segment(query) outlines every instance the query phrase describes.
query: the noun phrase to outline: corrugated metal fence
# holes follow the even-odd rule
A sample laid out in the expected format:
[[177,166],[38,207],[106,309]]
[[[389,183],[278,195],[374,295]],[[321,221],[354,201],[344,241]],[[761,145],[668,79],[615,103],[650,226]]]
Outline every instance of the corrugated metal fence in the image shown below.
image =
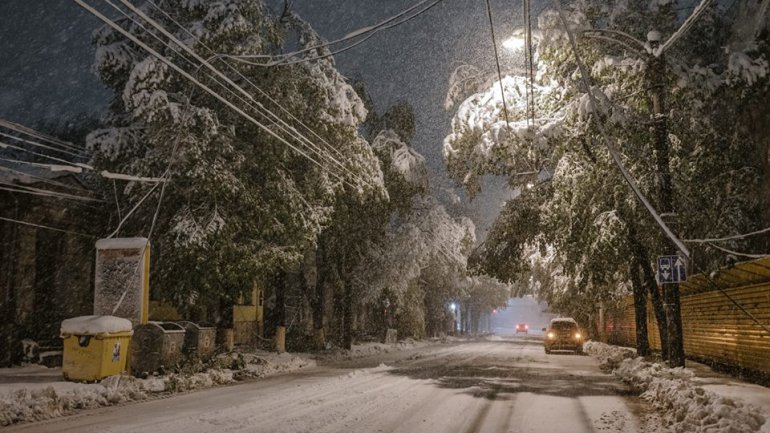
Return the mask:
[[[770,258],[748,261],[728,268],[724,268],[710,278],[703,275],[693,276],[680,286],[685,353],[688,357],[770,374],[770,333],[766,328],[770,328]],[[622,310],[609,315],[604,327],[609,343],[635,347],[635,327],[633,303],[630,297]],[[656,322],[651,305],[648,305],[648,333],[651,346],[656,350],[660,350],[660,341]]]

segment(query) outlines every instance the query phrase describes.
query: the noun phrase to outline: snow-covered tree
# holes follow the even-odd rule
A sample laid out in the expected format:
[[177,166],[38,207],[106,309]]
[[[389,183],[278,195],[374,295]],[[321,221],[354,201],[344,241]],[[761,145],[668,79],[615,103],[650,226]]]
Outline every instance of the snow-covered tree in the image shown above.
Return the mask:
[[[626,187],[606,149],[607,139],[619,148],[621,159],[647,197],[659,208],[660,171],[656,161],[655,123],[659,118],[653,110],[650,89],[662,84],[666,88],[669,155],[681,237],[688,238],[725,235],[758,228],[756,186],[759,171],[753,153],[756,146],[747,140],[751,126],[741,122],[743,104],[767,90],[766,45],[761,39],[742,44],[727,44],[736,27],[714,6],[667,52],[668,68],[660,77],[650,67],[654,60],[641,42],[652,29],[670,36],[680,24],[673,2],[610,1],[592,2],[578,0],[565,7],[568,25],[577,37],[578,51],[589,70],[590,89],[585,86],[557,11],[547,11],[540,15],[536,51],[537,72],[532,84],[536,117],[528,121],[526,104],[527,78],[507,76],[459,104],[443,149],[450,175],[473,193],[478,190],[483,174],[504,174],[522,194],[509,202],[478,257],[481,268],[510,281],[520,277],[517,271],[533,268],[526,262],[530,251],[552,251],[560,278],[539,287],[549,290],[548,297],[576,288],[574,299],[596,300],[594,292],[626,285],[633,274],[642,275],[649,288],[656,284],[650,269],[650,252],[662,249],[663,239],[648,214]],[[699,251],[695,264],[701,268],[719,261],[712,251]],[[602,136],[594,120],[598,117],[605,126],[608,137]],[[510,111],[508,125],[503,115],[502,94]],[[598,101],[598,107],[590,102],[589,90]],[[738,240],[731,246],[738,248],[746,244]]]
[[[151,235],[154,250],[153,277],[158,296],[173,299],[180,308],[202,300],[230,299],[252,286],[254,280],[295,265],[329,222],[338,196],[345,191],[346,185],[329,171],[333,170],[357,184],[352,194],[362,200],[384,194],[378,162],[368,144],[356,133],[367,112],[353,89],[337,71],[331,58],[270,68],[260,66],[212,60],[218,69],[252,95],[261,108],[270,110],[345,166],[346,170],[367,181],[361,184],[328,160],[315,155],[323,169],[218,100],[115,31],[106,26],[95,33],[97,72],[114,94],[108,128],[93,131],[88,140],[97,167],[145,177],[164,177],[164,185],[133,181],[115,186],[121,212],[126,221],[117,235]],[[293,14],[272,16],[261,0],[224,0],[213,2],[179,0],[162,0],[139,7],[202,57],[277,55],[282,49],[314,46],[321,40],[305,21]],[[205,67],[190,66],[173,45],[166,46],[151,37],[149,28],[123,19],[122,26],[269,128],[297,148],[299,141],[280,127],[281,123],[261,113],[217,84]],[[306,57],[327,53],[323,48],[305,52]],[[270,103],[267,95],[282,106]]]

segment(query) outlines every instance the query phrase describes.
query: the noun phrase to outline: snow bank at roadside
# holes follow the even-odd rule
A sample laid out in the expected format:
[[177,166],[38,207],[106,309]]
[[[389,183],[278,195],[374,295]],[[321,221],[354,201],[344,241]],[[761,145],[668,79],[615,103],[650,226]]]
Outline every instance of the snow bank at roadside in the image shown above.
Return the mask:
[[687,368],[668,368],[662,364],[649,362],[640,357],[636,357],[632,350],[594,342],[588,342],[583,346],[586,353],[599,359],[601,368],[612,371],[614,375],[631,387],[663,414],[663,420],[668,426],[668,431],[678,433],[751,433],[759,431],[766,419],[755,406],[745,404],[739,400],[722,396],[699,387],[693,381],[694,374]]
[[436,343],[429,340],[421,340],[419,341],[408,338],[392,344],[388,344],[372,342],[354,345],[350,351],[338,348],[334,348],[321,353],[316,356],[317,359],[325,361],[337,361],[348,360],[382,354],[410,350]]
[[43,420],[71,414],[78,410],[114,405],[192,390],[233,383],[240,380],[267,376],[315,366],[316,362],[304,355],[268,353],[270,352],[244,353],[233,352],[219,356],[212,361],[213,368],[203,372],[185,374],[181,373],[174,373],[163,376],[141,379],[130,376],[112,376],[94,384],[73,384],[69,382],[53,382],[46,388],[31,390],[24,386],[0,396],[0,427],[17,423]]

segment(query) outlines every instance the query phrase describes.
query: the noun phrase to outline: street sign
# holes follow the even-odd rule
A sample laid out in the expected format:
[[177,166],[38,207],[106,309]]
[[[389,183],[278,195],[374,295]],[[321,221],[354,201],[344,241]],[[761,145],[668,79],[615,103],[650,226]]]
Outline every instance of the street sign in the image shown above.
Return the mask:
[[685,260],[681,257],[677,255],[673,255],[669,256],[658,256],[658,265],[657,276],[659,283],[663,284],[670,283],[678,283],[686,281],[686,267]]

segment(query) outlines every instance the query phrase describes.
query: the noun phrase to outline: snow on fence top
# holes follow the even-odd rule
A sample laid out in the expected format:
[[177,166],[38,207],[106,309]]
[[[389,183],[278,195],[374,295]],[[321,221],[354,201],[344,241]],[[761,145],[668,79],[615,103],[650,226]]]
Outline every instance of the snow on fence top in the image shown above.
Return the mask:
[[97,316],[92,315],[88,316],[81,316],[64,320],[61,325],[61,335],[93,335],[131,331],[132,327],[131,321],[123,318],[112,316]]
[[101,239],[96,242],[96,248],[100,250],[109,249],[140,249],[145,247],[148,243],[148,239],[143,237],[138,237],[134,238],[121,238]]

